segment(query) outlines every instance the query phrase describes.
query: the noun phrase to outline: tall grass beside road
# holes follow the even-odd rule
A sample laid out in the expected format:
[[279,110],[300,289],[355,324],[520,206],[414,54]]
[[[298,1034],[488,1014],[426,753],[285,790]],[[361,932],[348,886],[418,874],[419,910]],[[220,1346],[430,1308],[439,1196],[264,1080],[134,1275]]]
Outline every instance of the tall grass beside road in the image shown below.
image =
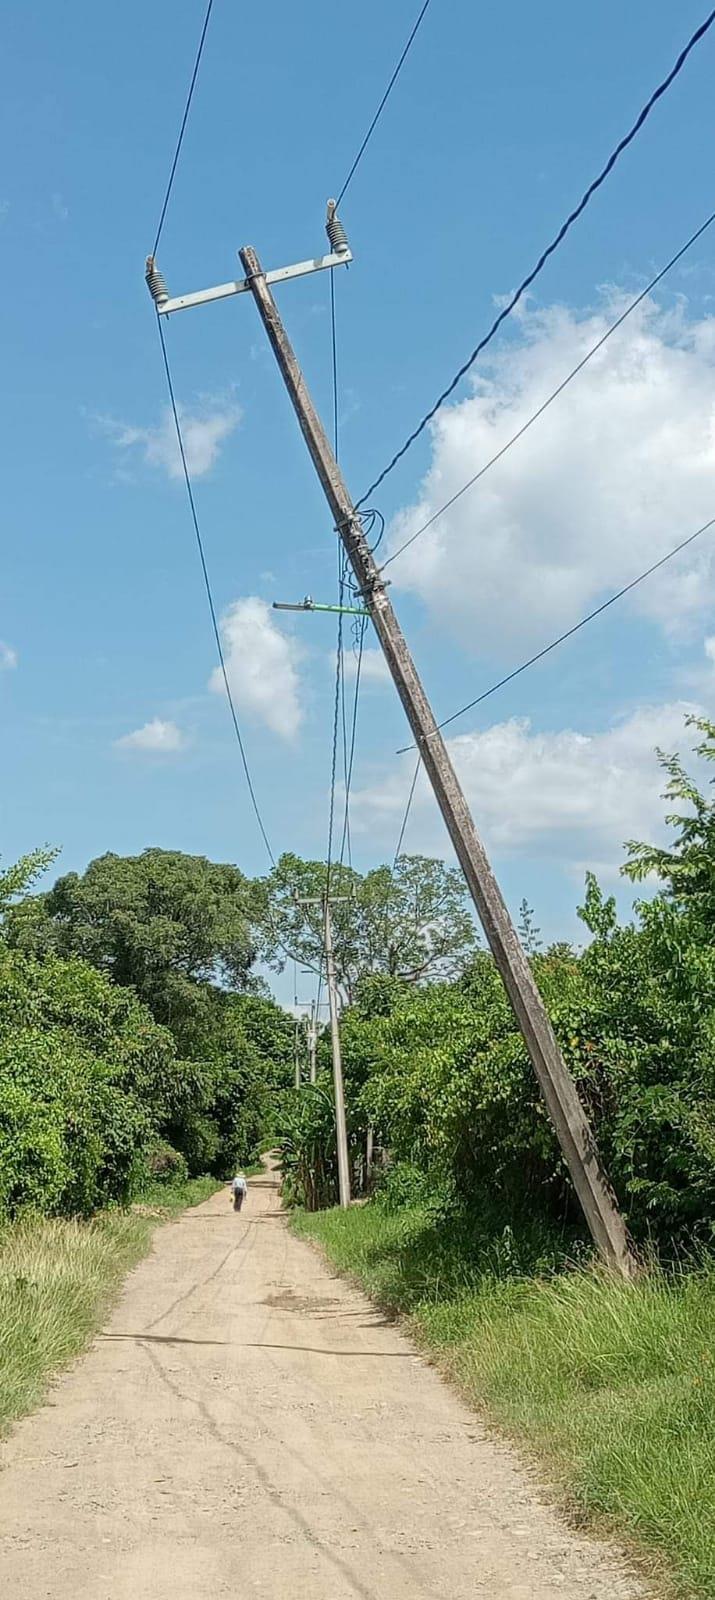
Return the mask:
[[395,1209],[378,1201],[351,1209],[296,1214],[292,1225],[301,1236],[317,1241],[338,1268],[356,1278],[382,1308],[407,1314],[416,1339],[477,1409],[537,1455],[574,1515],[588,1525],[606,1527],[640,1548],[668,1590],[685,1600],[712,1600],[715,1595],[715,1264],[708,1258],[669,1273],[656,1268],[629,1286],[588,1265],[558,1270],[558,1250],[534,1222],[501,1230],[462,1218],[451,1221],[416,1203]]
[[147,1252],[155,1225],[183,1208],[205,1199],[218,1188],[213,1178],[199,1178],[171,1188],[159,1185],[137,1208],[104,1212],[89,1221],[28,1217],[0,1228],[0,1437],[14,1420],[40,1404],[52,1376],[81,1352],[103,1320],[129,1269]]

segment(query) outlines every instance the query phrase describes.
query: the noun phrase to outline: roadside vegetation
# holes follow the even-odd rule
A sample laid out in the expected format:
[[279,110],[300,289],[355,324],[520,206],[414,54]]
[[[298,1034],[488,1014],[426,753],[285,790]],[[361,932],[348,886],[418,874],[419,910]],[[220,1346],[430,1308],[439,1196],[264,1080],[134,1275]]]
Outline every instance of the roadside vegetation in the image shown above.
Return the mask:
[[170,852],[149,850],[137,857],[101,856],[82,875],[68,874],[43,895],[27,892],[52,854],[40,851],[8,871],[0,889],[0,1220],[33,1211],[46,1216],[89,1216],[109,1206],[127,1205],[152,1184],[174,1184],[206,1173],[220,1177],[255,1158],[270,1128],[279,1094],[292,1075],[295,1024],[250,977],[256,950],[253,928],[254,889],[236,868]]
[[28,1214],[0,1228],[0,1437],[18,1417],[35,1408],[45,1396],[51,1378],[84,1349],[112,1305],[127,1271],[147,1252],[155,1226],[180,1210],[206,1199],[218,1187],[215,1180],[204,1177],[148,1190],[137,1207],[106,1211],[89,1220]]
[[[35,881],[53,857],[40,850],[0,876],[0,1426],[38,1401],[52,1371],[77,1353],[106,1310],[126,1268],[145,1250],[155,1218],[197,1198],[269,1147],[279,1147],[285,1196],[299,1232],[316,1240],[387,1309],[409,1316],[418,1338],[481,1410],[538,1454],[580,1517],[605,1521],[649,1552],[686,1600],[715,1594],[715,803],[676,756],[664,758],[671,844],[627,843],[624,873],[649,887],[624,926],[613,901],[589,874],[581,909],[586,945],[543,947],[533,912],[523,903],[519,931],[644,1265],[639,1282],[626,1288],[596,1266],[564,1164],[494,963],[479,943],[461,876],[443,863],[412,855],[363,875],[335,861],[330,870],[353,1193],[368,1203],[339,1213],[329,1038],[318,1041],[318,1082],[293,1089],[296,1022],[271,1000],[256,965],[321,962],[321,927],[300,902],[319,901],[327,880],[326,864],[285,854],[267,878],[251,882],[235,867],[153,848],[128,859],[109,854],[37,893]],[[715,725],[692,721],[700,772],[715,759]]]
[[702,1600],[715,1594],[715,1266],[711,1261],[667,1271],[655,1266],[634,1286],[626,1286],[590,1267],[567,1266],[565,1238],[533,1223],[506,1222],[485,1199],[483,1207],[460,1215],[435,1200],[406,1199],[405,1171],[396,1203],[388,1193],[365,1206],[293,1215],[294,1230],[321,1245],[334,1265],[357,1281],[385,1311],[407,1315],[409,1332],[482,1415],[540,1458],[575,1519],[631,1541],[670,1594]]
[[[491,956],[482,950],[466,955],[460,972],[448,979],[416,984],[382,971],[359,978],[341,1027],[354,1192],[370,1198],[347,1213],[322,1209],[337,1200],[331,1086],[326,1058],[316,1088],[288,1101],[282,1146],[285,1197],[296,1206],[296,1229],[321,1243],[337,1266],[355,1276],[383,1307],[409,1315],[419,1339],[480,1409],[539,1454],[577,1513],[633,1537],[684,1597],[714,1595],[715,1580],[715,806],[678,757],[664,757],[671,845],[627,844],[624,871],[634,883],[648,879],[658,892],[637,903],[631,923],[619,925],[615,902],[589,874],[580,914],[590,939],[583,951],[560,945],[543,950],[532,911],[522,906],[521,934],[645,1269],[634,1287],[614,1282],[595,1264],[559,1150]],[[694,722],[700,766],[715,759],[715,726]],[[370,1170],[367,1148],[379,1151]]]
[[236,868],[156,849],[128,859],[106,854],[82,874],[61,877],[47,893],[31,893],[54,853],[40,849],[0,874],[0,1431],[40,1401],[53,1374],[81,1351],[104,1317],[128,1269],[146,1252],[156,1223],[209,1196],[238,1164],[251,1169],[273,1128],[277,1104],[293,1072],[294,1024],[253,978],[255,889]]

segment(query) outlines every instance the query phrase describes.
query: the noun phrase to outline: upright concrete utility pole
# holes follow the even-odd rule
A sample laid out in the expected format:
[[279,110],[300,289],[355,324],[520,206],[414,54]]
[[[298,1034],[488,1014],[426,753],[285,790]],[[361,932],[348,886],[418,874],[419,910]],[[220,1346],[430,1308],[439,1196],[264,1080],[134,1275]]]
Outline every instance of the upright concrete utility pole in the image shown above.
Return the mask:
[[[330,1020],[334,1091],[336,1139],[340,1205],[346,1209],[350,1204],[351,1195],[349,1162],[339,1022],[339,1014],[328,881],[322,899],[302,898],[297,902],[303,907],[319,906],[321,910]],[[311,1058],[311,1083],[316,1081],[316,1052],[318,1015],[317,1007],[313,1015],[310,1038]]]
[[317,1045],[317,1028],[318,1022],[317,1011],[315,1002],[313,1002],[311,1008],[311,1013],[308,1031],[308,1043],[310,1070],[309,1071],[310,1083],[315,1084],[317,1077],[317,1063],[316,1059]]
[[[604,1260],[626,1278],[636,1270],[626,1231],[574,1083],[562,1057],[539,992],[477,832],[448,753],[403,636],[356,511],[307,388],[255,250],[245,246],[239,254],[246,273],[245,286],[252,293],[325,494],[335,526],[343,542],[357,580],[358,591],[369,612],[497,965],[508,993],[591,1233]],[[333,1045],[339,1047],[334,991],[330,986]],[[330,915],[326,906],[326,951],[330,935]]]
[[297,1018],[295,1024],[294,1047],[294,1058],[295,1086],[296,1090],[300,1090],[301,1086],[301,1066],[300,1043],[300,1024]]
[[329,894],[326,892],[324,903],[324,934],[327,983],[329,1002],[334,1083],[335,1116],[340,1205],[344,1208],[349,1207],[351,1198],[348,1148],[342,1066],[338,1007]]

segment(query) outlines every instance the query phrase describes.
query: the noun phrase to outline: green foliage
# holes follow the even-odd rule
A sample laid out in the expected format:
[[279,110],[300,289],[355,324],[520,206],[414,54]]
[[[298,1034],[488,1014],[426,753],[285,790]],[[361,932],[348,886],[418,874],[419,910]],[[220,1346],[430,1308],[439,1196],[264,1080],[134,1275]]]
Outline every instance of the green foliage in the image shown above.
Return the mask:
[[79,955],[121,986],[131,986],[151,1010],[157,1020],[174,1028],[181,1050],[186,1043],[178,1037],[181,1027],[190,1027],[201,998],[201,987],[218,982],[233,988],[245,986],[255,953],[250,928],[253,892],[237,867],[212,863],[205,858],[149,848],[137,857],[122,857],[109,853],[92,861],[83,874],[67,873],[44,895],[26,900],[7,915],[7,937],[14,946],[40,955],[49,950],[66,957]]
[[38,848],[22,857],[10,867],[0,872],[0,918],[4,918],[5,914],[14,900],[27,894],[29,890],[56,858],[59,852],[56,848],[46,846]]
[[[541,952],[529,907],[522,906],[522,937],[567,1063],[575,1079],[633,1234],[668,1253],[685,1240],[713,1241],[715,1223],[715,803],[700,793],[677,757],[664,758],[676,838],[670,851],[632,843],[627,871],[634,877],[656,872],[663,890],[655,899],[637,904],[634,923],[619,927],[615,903],[589,873],[581,916],[593,939],[581,956],[563,945]],[[579,1216],[568,1174],[510,1006],[490,955],[479,950],[456,981],[414,985],[379,974],[360,980],[341,1023],[348,1112],[357,1148],[366,1140],[368,1125],[395,1161],[415,1164],[439,1186],[448,1185],[466,1203],[488,1183],[492,1193],[516,1209],[526,1204],[548,1217]],[[715,760],[715,726],[698,721],[700,759]]]
[[540,930],[535,924],[533,908],[529,906],[525,897],[520,903],[518,929],[522,945],[527,955],[532,956],[543,946],[540,936]]
[[[338,985],[346,1001],[353,1001],[361,979],[376,973],[418,984],[459,973],[476,946],[476,933],[463,874],[441,861],[420,856],[400,856],[394,870],[384,865],[363,876],[338,862],[330,867],[334,952]],[[285,854],[263,884],[265,949],[269,959],[280,962],[282,946],[294,953],[299,961],[317,968],[322,958],[323,942],[320,905],[304,906],[301,901],[323,901],[328,871],[326,864]]]
[[117,990],[84,963],[49,957],[43,962],[0,946],[0,1216],[29,1207],[51,1213],[89,1213],[98,1207],[129,1198],[143,1177],[145,1155],[155,1142],[160,1127],[186,1099],[186,1087],[170,1034],[158,1027],[133,995]]
[[[6,913],[8,944],[0,944],[0,1216],[30,1209],[87,1215],[100,1206],[127,1200],[145,1180],[218,1172],[252,1160],[272,1120],[276,1090],[286,1081],[294,1024],[273,1002],[257,993],[237,994],[232,990],[245,979],[253,951],[249,936],[250,888],[237,869],[170,852],[148,851],[136,858],[101,857],[80,878],[71,873],[44,896],[27,897]],[[38,851],[3,876],[5,900],[27,889],[46,859]]]
[[52,1375],[80,1353],[104,1319],[127,1271],[148,1249],[154,1226],[173,1212],[207,1199],[217,1186],[211,1179],[182,1181],[178,1169],[171,1183],[164,1179],[152,1189],[142,1189],[142,1207],[104,1212],[89,1221],[25,1215],[15,1223],[0,1228],[0,1438],[15,1419],[40,1404]]
[[332,1086],[328,1073],[321,1073],[315,1085],[305,1085],[302,1090],[286,1094],[281,1116],[278,1143],[283,1177],[282,1192],[284,1203],[289,1206],[300,1205],[311,1211],[335,1203],[338,1191],[338,1179],[335,1137],[335,1112]]
[[616,1533],[633,1539],[672,1583],[667,1592],[687,1600],[709,1600],[715,1588],[715,1276],[707,1262],[667,1273],[654,1268],[634,1285],[584,1267],[564,1271],[564,1254],[573,1255],[573,1242],[560,1229],[546,1226],[538,1216],[506,1210],[483,1192],[472,1209],[445,1208],[439,1193],[409,1193],[410,1180],[403,1174],[404,1203],[386,1205],[382,1198],[363,1207],[294,1215],[295,1231],[320,1243],[338,1268],[358,1278],[378,1303],[390,1312],[409,1312],[412,1330],[440,1367],[458,1381],[460,1392],[548,1462],[572,1509],[602,1528],[605,1516]]

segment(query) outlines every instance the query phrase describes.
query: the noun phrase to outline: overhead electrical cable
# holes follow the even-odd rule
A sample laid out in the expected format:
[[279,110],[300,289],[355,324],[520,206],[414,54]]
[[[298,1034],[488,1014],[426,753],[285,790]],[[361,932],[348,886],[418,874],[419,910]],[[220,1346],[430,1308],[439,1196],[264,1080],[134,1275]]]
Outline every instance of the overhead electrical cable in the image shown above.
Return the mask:
[[381,566],[382,572],[437,522],[472,487],[520,440],[623,324],[715,221],[715,211],[704,222],[608,328],[599,339],[525,422],[478,471],[474,474],[384,561]]
[[388,922],[391,898],[400,857],[422,763],[421,753],[418,757],[409,790],[405,809],[402,816],[398,838],[387,880],[382,910],[383,935],[385,947],[389,944],[389,926]]
[[417,761],[411,783],[398,837],[397,845],[395,850],[391,872],[391,876],[394,876],[400,857],[409,818],[416,790],[417,783],[422,763],[422,758],[420,754]]
[[213,7],[214,0],[208,0],[198,47],[195,59],[186,101],[160,215],[152,252],[152,256],[156,255],[167,211],[187,125]]
[[[485,700],[526,671],[604,612],[679,554],[705,533],[715,527],[715,516],[701,526],[637,576],[582,618],[575,624],[469,702],[439,722],[436,728],[441,729],[449,725]],[[403,753],[416,747],[412,744],[399,749],[398,753]]]
[[[326,892],[329,893],[331,869],[333,858],[333,848],[339,736],[339,726],[341,695],[343,645],[343,613],[339,610],[337,621],[335,681],[332,727],[332,746],[327,854],[327,877]],[[344,575],[341,570],[338,586],[338,605],[342,606],[345,590]]]
[[404,65],[415,38],[430,4],[432,0],[424,0],[400,57],[390,79],[380,102],[339,192],[336,205],[339,206],[358,168],[380,118]]
[[271,864],[275,867],[276,862],[259,807],[229,681],[217,613],[209,575],[181,426],[161,318],[157,318],[164,367],[187,495],[209,608],[221,672],[234,731],[252,805]]
[[[347,842],[349,864],[352,868],[350,832],[349,807],[355,753],[358,709],[367,618],[359,618],[356,640],[355,688],[353,700],[350,738],[348,747],[346,736],[345,721],[343,728],[345,747],[345,806],[340,858],[342,863]],[[343,670],[343,687],[345,682],[345,674]]]
[[[343,617],[342,608],[345,586],[346,558],[341,541],[338,541],[337,551],[338,565],[338,608],[336,637],[335,682],[332,725],[332,742],[328,832],[326,859],[326,898],[329,898],[333,847],[338,753],[340,707],[342,702],[344,717],[343,660]],[[334,269],[329,272],[330,286],[331,365],[332,380],[333,446],[336,461],[339,456],[338,367]]]
[[498,314],[488,331],[475,347],[429,410],[357,503],[358,508],[368,500],[427,427],[445,401],[452,393],[483,351],[491,342],[499,329],[520,302],[527,290],[540,274],[549,259],[560,246],[573,225],[582,214],[593,196],[606,180],[622,154],[636,137],[656,104],[677,78],[692,51],[708,32],[715,20],[715,8],[692,35],[678,57],[665,79],[656,87],[626,135],[620,140],[596,178],[591,182],[578,203],[569,214],[553,239],[543,251],[534,266]]
[[[350,821],[349,811],[351,782],[354,760],[363,650],[367,618],[354,619],[358,625],[355,637],[357,648],[356,670],[349,738],[346,687],[344,637],[341,614],[339,614],[338,627],[339,646],[341,653],[340,678],[340,691],[344,784],[345,792],[342,830],[339,854],[339,861],[342,866],[347,852],[348,864],[352,867]],[[330,277],[331,351],[334,458],[339,459],[339,387],[335,275],[331,269]],[[339,604],[344,604],[346,589],[351,592],[348,576],[348,562],[341,545],[338,547],[338,564]]]

